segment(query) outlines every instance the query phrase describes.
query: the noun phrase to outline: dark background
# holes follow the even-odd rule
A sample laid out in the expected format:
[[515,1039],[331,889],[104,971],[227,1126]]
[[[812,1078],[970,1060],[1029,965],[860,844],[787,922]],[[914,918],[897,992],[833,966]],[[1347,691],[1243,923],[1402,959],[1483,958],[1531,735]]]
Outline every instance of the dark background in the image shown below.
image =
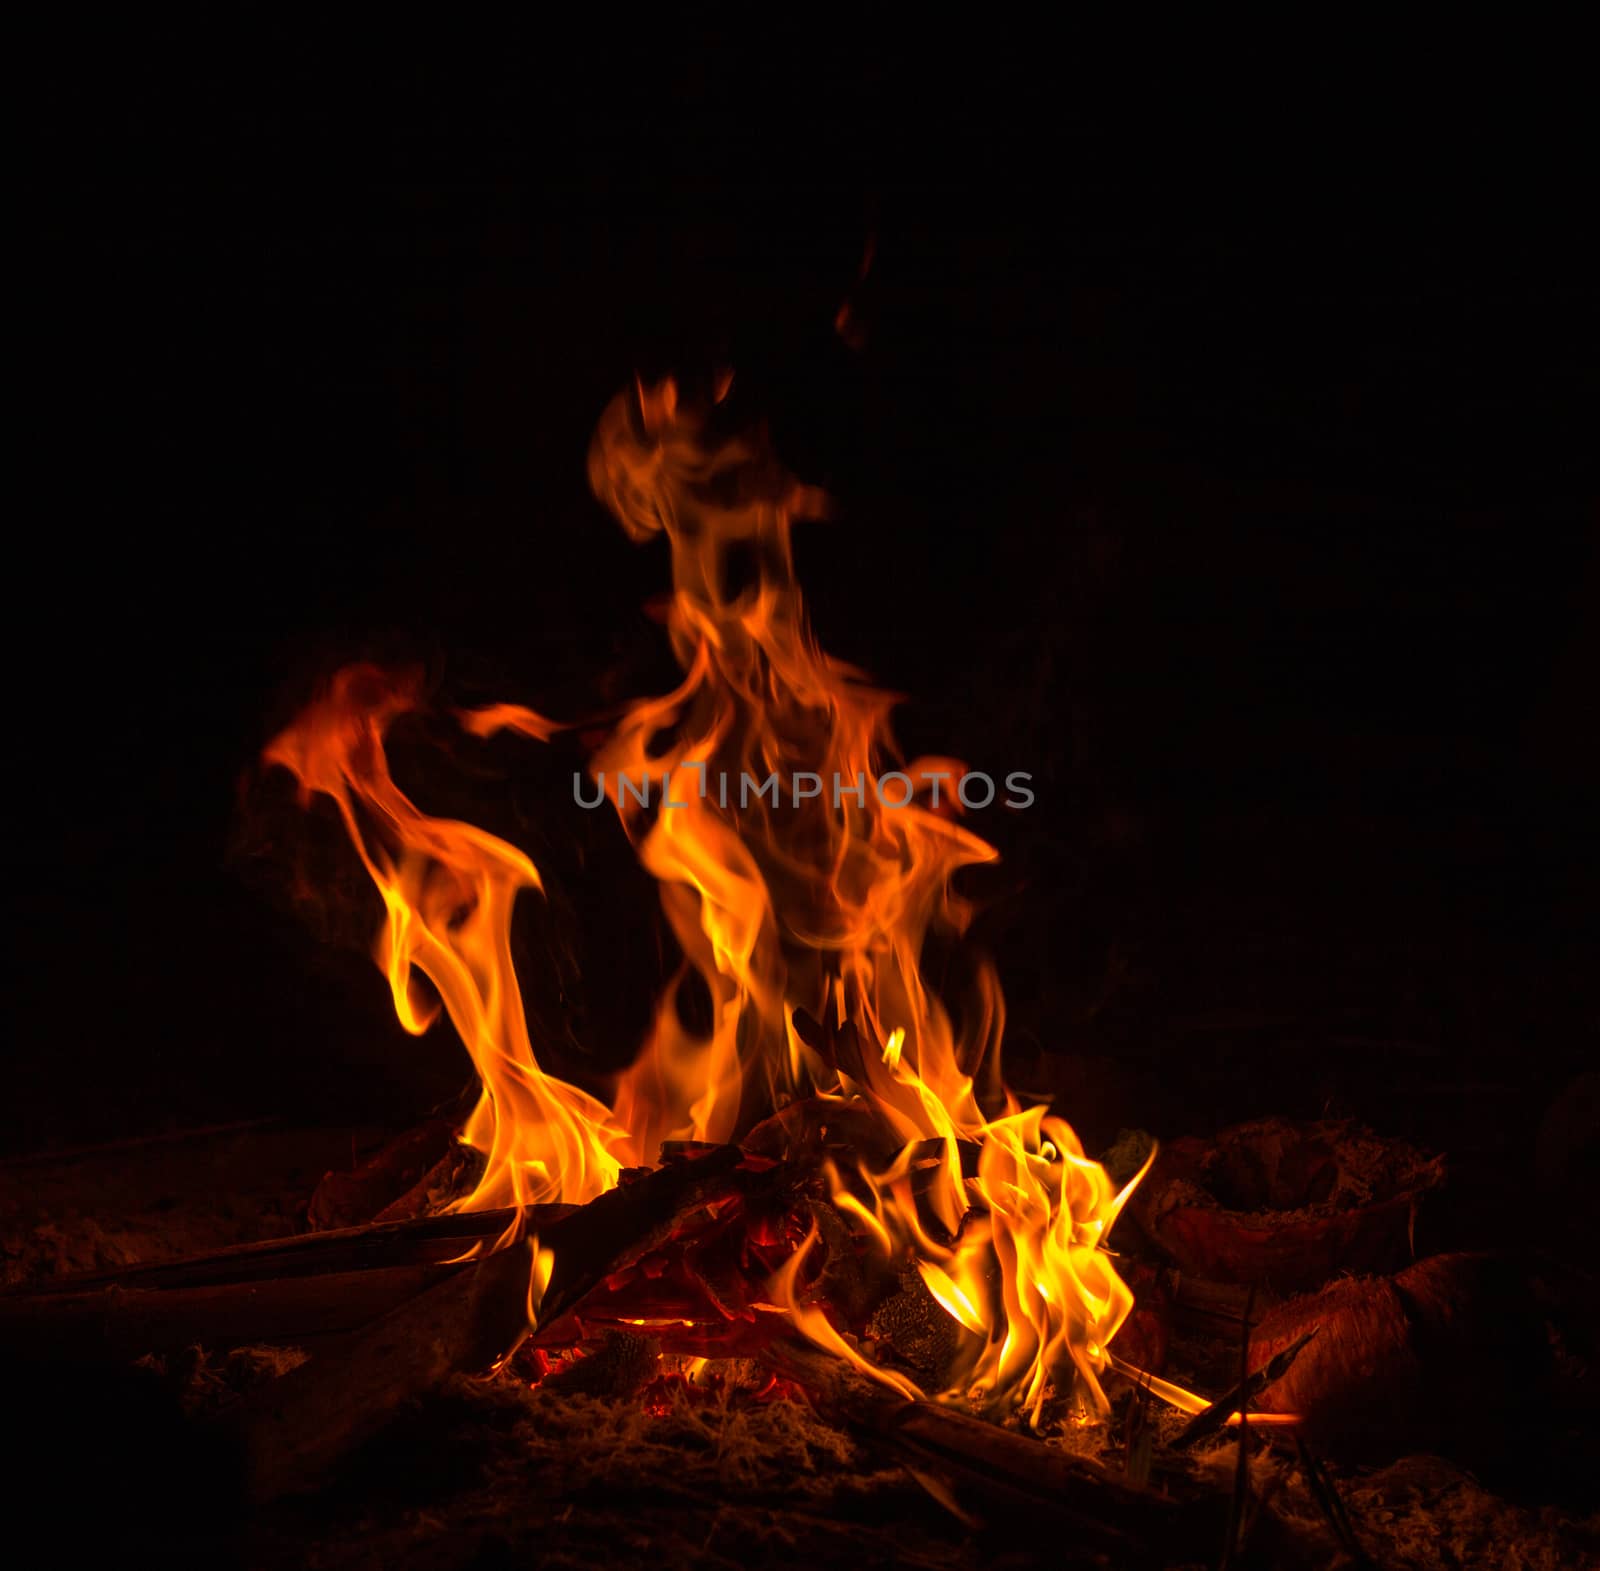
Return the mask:
[[[790,467],[837,497],[836,518],[800,527],[800,561],[823,644],[906,694],[905,746],[1036,774],[1037,807],[980,820],[1004,852],[977,935],[1001,960],[1015,1078],[1061,1101],[1092,1143],[1135,1119],[1168,1134],[1264,1112],[1341,1112],[1470,1153],[1527,1161],[1542,1110],[1595,1053],[1593,347],[1578,98],[1546,61],[1259,80],[1256,94],[1033,51],[929,67],[853,38],[813,49],[578,52],[491,33],[459,46],[325,51],[319,38],[155,38],[42,61],[25,284],[11,301],[26,347],[22,461],[39,486],[13,519],[9,579],[8,1049],[0,1142],[13,1153],[237,1118],[410,1120],[461,1085],[467,1064],[447,1035],[404,1037],[363,945],[376,909],[326,912],[320,936],[281,897],[294,816],[240,780],[321,674],[359,655],[422,660],[444,701],[504,696],[562,715],[668,685],[673,673],[643,604],[668,584],[664,549],[635,549],[587,493],[583,458],[599,410],[635,372],[732,362],[742,409],[767,420]],[[417,794],[512,833],[551,874],[552,910],[530,916],[530,993],[575,1075],[625,1059],[662,973],[650,894],[612,828],[570,806],[571,754],[511,746],[462,761],[416,749]]]

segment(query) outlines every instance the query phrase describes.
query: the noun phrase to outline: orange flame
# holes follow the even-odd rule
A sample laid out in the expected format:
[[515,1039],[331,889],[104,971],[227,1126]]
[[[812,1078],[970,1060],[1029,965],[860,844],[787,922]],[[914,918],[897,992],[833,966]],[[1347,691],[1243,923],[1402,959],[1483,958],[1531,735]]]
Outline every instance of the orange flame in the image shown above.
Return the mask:
[[[620,1163],[653,1161],[664,1139],[728,1141],[755,1118],[805,1094],[870,1108],[900,1151],[886,1170],[831,1175],[834,1200],[876,1249],[917,1263],[926,1285],[978,1347],[952,1387],[1039,1415],[1048,1383],[1071,1376],[1083,1406],[1103,1411],[1107,1347],[1133,1303],[1102,1244],[1132,1185],[1118,1192],[1061,1119],[1018,1106],[998,1078],[1004,1003],[992,969],[982,969],[964,1033],[919,971],[926,937],[964,932],[971,910],[951,886],[961,867],[995,860],[994,848],[958,823],[961,764],[946,759],[899,765],[888,722],[894,699],[816,647],[793,570],[791,521],[824,512],[824,498],[787,477],[761,442],[711,438],[711,411],[691,407],[670,381],[621,396],[602,414],[590,453],[590,482],[633,538],[668,536],[675,591],[666,625],[685,678],[674,692],[633,705],[595,755],[590,769],[659,886],[664,913],[685,959],[609,1112],[590,1096],[541,1072],[529,1040],[508,940],[513,901],[540,878],[523,853],[472,826],[425,816],[392,783],[383,754],[384,729],[418,702],[416,689],[365,667],[347,671],[265,754],[334,802],[388,910],[377,948],[403,1025],[420,1032],[433,1016],[411,973],[430,979],[477,1066],[484,1094],[462,1137],[489,1160],[483,1180],[462,1207],[590,1198],[616,1181]],[[909,1395],[917,1388],[861,1358],[802,1291],[801,1268],[814,1234],[774,1279],[773,1296],[804,1334]],[[460,717],[479,736],[507,727],[546,741],[558,727],[530,711],[503,704]],[[676,992],[692,969],[711,996],[710,1029],[698,1034],[680,1021]],[[822,1024],[825,1042],[795,1024],[800,1013]],[[986,1112],[973,1077],[986,1065]]]
[[[684,408],[672,383],[613,403],[601,420],[590,455],[591,482],[633,537],[669,536],[676,594],[667,626],[687,678],[671,696],[635,707],[592,766],[660,884],[668,920],[716,1005],[711,1036],[692,1041],[667,997],[654,1036],[622,1087],[616,1111],[631,1130],[658,1138],[725,1139],[737,1127],[752,1068],[763,1074],[756,1105],[778,1105],[807,1091],[866,1100],[903,1144],[888,1173],[862,1173],[870,1204],[836,1180],[834,1197],[886,1251],[910,1253],[940,1304],[986,1343],[969,1378],[999,1404],[1022,1400],[1037,1418],[1049,1377],[1074,1366],[1090,1406],[1102,1409],[1106,1349],[1133,1301],[1100,1245],[1132,1186],[1118,1194],[1063,1121],[1006,1104],[993,1120],[980,1107],[971,1070],[987,1058],[997,1079],[1003,1002],[989,971],[977,1031],[959,1041],[944,1005],[922,982],[918,960],[930,930],[962,931],[970,913],[950,885],[960,867],[994,859],[993,849],[947,816],[887,786],[892,698],[816,648],[794,578],[790,520],[823,510],[820,496],[794,484],[756,444],[707,441],[705,416]],[[882,1048],[830,1063],[802,1039],[793,1022],[800,1008]],[[798,1266],[781,1274],[774,1292],[807,1334],[839,1353],[842,1339],[798,1293]],[[931,1236],[911,1187],[912,1166],[932,1154],[937,1170],[921,1174],[922,1202],[949,1244]],[[648,777],[668,786],[653,815],[621,783]],[[961,765],[943,759],[901,772],[959,777]],[[962,1176],[961,1144],[978,1145],[977,1177]],[[752,582],[740,584],[732,571],[740,553],[756,565]],[[746,788],[776,778],[777,806]]]
[[[636,540],[664,530],[671,544],[675,593],[667,628],[687,678],[675,693],[634,707],[592,763],[661,890],[667,917],[687,957],[712,994],[715,1024],[709,1038],[689,1040],[665,999],[653,1043],[623,1087],[618,1112],[647,1112],[659,1138],[728,1138],[753,1069],[767,1083],[753,1087],[753,1107],[761,1110],[807,1090],[868,1090],[905,1140],[982,1122],[947,1014],[921,981],[916,962],[930,926],[961,930],[969,913],[950,889],[950,875],[964,864],[994,860],[993,848],[939,814],[917,806],[886,808],[879,801],[891,698],[815,647],[792,566],[791,519],[823,511],[823,498],[786,477],[762,448],[743,441],[707,442],[703,415],[684,409],[671,382],[611,404],[600,423],[590,455],[591,483]],[[846,1067],[825,1065],[792,1028],[795,1009],[853,1024],[867,1041],[884,1041],[897,1029],[918,1079],[875,1059]],[[623,783],[666,782],[672,807],[649,813]],[[975,1062],[999,1039],[999,995],[990,978],[989,1039],[966,1044]],[[753,582],[736,581],[739,561],[754,563]]]
[[421,703],[416,679],[395,678],[371,666],[340,670],[322,695],[264,751],[265,761],[286,766],[298,778],[304,801],[319,793],[333,800],[364,866],[382,896],[386,912],[374,952],[391,985],[397,1016],[406,1030],[419,1035],[433,1022],[439,1008],[416,981],[418,971],[431,983],[477,1068],[482,1094],[460,1137],[487,1158],[478,1186],[454,1208],[466,1210],[590,1199],[616,1184],[623,1137],[598,1099],[541,1071],[533,1051],[511,953],[511,919],[515,899],[523,889],[543,890],[538,871],[524,853],[472,825],[426,816],[405,796],[389,774],[383,739],[389,724]]

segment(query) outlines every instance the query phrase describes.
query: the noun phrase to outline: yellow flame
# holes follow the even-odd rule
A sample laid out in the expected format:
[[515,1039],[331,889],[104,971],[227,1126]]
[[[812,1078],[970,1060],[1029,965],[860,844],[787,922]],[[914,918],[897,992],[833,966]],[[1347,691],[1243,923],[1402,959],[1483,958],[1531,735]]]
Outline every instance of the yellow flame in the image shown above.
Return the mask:
[[[951,885],[960,867],[994,859],[992,847],[956,823],[951,793],[964,768],[950,759],[920,766],[947,782],[943,812],[888,783],[895,757],[887,719],[893,700],[815,646],[793,571],[791,520],[823,510],[822,498],[791,481],[759,443],[714,440],[671,383],[614,402],[602,418],[590,455],[591,483],[635,539],[665,532],[671,546],[675,595],[667,625],[686,680],[668,697],[637,705],[592,762],[647,867],[660,879],[667,920],[713,998],[713,1028],[697,1040],[680,1025],[670,997],[616,1107],[624,1122],[655,1137],[727,1139],[756,1080],[758,1109],[811,1091],[865,1101],[903,1143],[889,1170],[831,1184],[836,1203],[883,1252],[913,1257],[937,1300],[985,1345],[969,1377],[1001,1404],[1023,1402],[1037,1419],[1049,1380],[1072,1373],[1096,1410],[1106,1406],[1098,1378],[1133,1299],[1101,1245],[1127,1196],[1085,1155],[1068,1124],[1008,1098],[994,1118],[981,1107],[971,1071],[987,1060],[996,1087],[1004,1005],[992,972],[983,972],[973,1027],[959,1039],[944,1004],[923,982],[918,961],[929,932],[960,933],[970,913]],[[796,1295],[798,1264],[780,1274],[774,1294],[810,1337],[869,1370],[823,1315]],[[852,1032],[861,1049],[848,1060],[807,1047],[792,1026],[797,1009]],[[671,790],[654,812],[622,789],[621,777],[665,779]],[[961,1148],[978,1147],[976,1177],[963,1176]],[[775,779],[778,801],[746,788]],[[741,580],[732,569],[741,555],[757,572]]]
[[904,1043],[905,1035],[905,1027],[896,1027],[891,1033],[883,1048],[883,1062],[892,1070],[898,1068]]
[[615,1185],[624,1138],[599,1100],[541,1070],[530,1040],[509,938],[513,905],[522,890],[543,891],[537,868],[521,851],[470,824],[431,817],[418,809],[394,783],[387,765],[383,738],[391,722],[421,704],[417,681],[361,666],[342,669],[319,698],[265,750],[265,759],[293,771],[307,800],[316,792],[333,800],[364,867],[381,894],[385,915],[375,946],[402,1027],[417,1034],[429,1028],[440,1008],[420,987],[417,972],[431,983],[477,1068],[482,1092],[462,1137],[487,1158],[477,1187],[455,1207],[464,1210],[590,1199]]
[[[477,1066],[483,1092],[463,1137],[487,1158],[484,1178],[462,1208],[591,1198],[616,1182],[621,1162],[653,1162],[664,1139],[729,1140],[770,1109],[807,1094],[836,1098],[873,1112],[898,1154],[884,1170],[829,1175],[835,1204],[887,1258],[915,1261],[934,1296],[980,1345],[949,1390],[977,1387],[994,1407],[1023,1405],[1036,1422],[1049,1384],[1075,1385],[1079,1402],[1105,1409],[1099,1378],[1133,1299],[1102,1244],[1132,1185],[1117,1191],[1063,1120],[1017,1104],[999,1078],[1004,1002],[992,968],[984,967],[957,1023],[919,969],[926,939],[963,933],[971,911],[951,883],[963,867],[995,860],[993,847],[959,823],[961,764],[944,758],[901,764],[888,723],[894,699],[816,646],[794,574],[791,521],[825,511],[821,495],[793,482],[760,441],[714,439],[708,421],[669,381],[620,396],[601,417],[588,460],[592,485],[634,539],[667,535],[675,590],[666,626],[684,678],[675,691],[631,706],[590,764],[659,889],[663,912],[684,960],[611,1107],[542,1071],[529,1038],[510,950],[510,916],[518,893],[541,888],[537,868],[516,848],[467,824],[428,817],[396,788],[382,744],[388,725],[421,702],[416,686],[365,667],[348,670],[266,753],[335,804],[385,907],[377,950],[404,1028],[425,1031],[439,1008],[416,976],[429,980]],[[910,1396],[917,1388],[864,1359],[801,1292],[801,1266],[817,1243],[815,1231],[774,1280],[773,1298],[809,1338]],[[547,741],[560,727],[521,706],[497,705],[458,717],[480,737],[507,728]],[[705,1028],[684,1025],[677,994],[693,972],[711,1000]],[[796,1028],[800,1011],[826,1028],[820,1046]]]
[[965,1291],[938,1265],[932,1260],[923,1259],[916,1262],[919,1273],[942,1308],[968,1330],[980,1334],[985,1333],[986,1327],[982,1317]]
[[530,1276],[526,1307],[527,1320],[530,1327],[537,1325],[539,1309],[552,1276],[554,1265],[554,1252],[540,1246],[536,1236],[530,1241],[533,1252],[533,1266]]
[[773,1297],[786,1309],[794,1326],[814,1344],[832,1353],[863,1373],[896,1390],[909,1400],[920,1399],[923,1394],[913,1381],[869,1361],[839,1333],[822,1309],[806,1299],[798,1284],[805,1261],[819,1237],[814,1225],[801,1246],[779,1269],[772,1281]]

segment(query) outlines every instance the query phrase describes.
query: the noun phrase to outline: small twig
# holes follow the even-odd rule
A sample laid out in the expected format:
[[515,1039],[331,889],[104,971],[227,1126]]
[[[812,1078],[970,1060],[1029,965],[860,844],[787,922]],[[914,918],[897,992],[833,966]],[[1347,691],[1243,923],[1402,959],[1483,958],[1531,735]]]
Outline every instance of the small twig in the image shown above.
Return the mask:
[[[1236,1564],[1243,1547],[1245,1522],[1249,1496],[1250,1426],[1244,1412],[1246,1397],[1241,1399],[1239,1432],[1235,1476],[1230,1505],[1227,1533],[1220,1565],[1223,1571]],[[1249,1349],[1254,1297],[1253,1289],[1246,1305],[1242,1324],[1239,1389],[1243,1391],[1249,1383]]]
[[1257,1524],[1266,1513],[1273,1496],[1283,1487],[1287,1474],[1285,1470],[1274,1470],[1267,1476],[1262,1485],[1254,1494],[1244,1527],[1244,1534],[1247,1540],[1254,1532]]
[[1125,1446],[1124,1471],[1128,1482],[1134,1487],[1142,1488],[1148,1485],[1152,1468],[1155,1434],[1148,1415],[1150,1390],[1148,1376],[1142,1376],[1137,1384],[1129,1407],[1128,1424]]
[[1375,1564],[1357,1538],[1341,1497],[1322,1465],[1301,1435],[1295,1437],[1299,1461],[1311,1494],[1328,1522],[1338,1544],[1354,1559],[1356,1566],[1375,1571]]
[[[1241,1415],[1241,1427],[1245,1426],[1244,1411],[1248,1403],[1285,1374],[1303,1349],[1317,1333],[1319,1327],[1314,1326],[1283,1349],[1252,1375],[1248,1374],[1232,1389],[1194,1417],[1172,1442],[1172,1448],[1182,1450],[1224,1427],[1235,1411]],[[1245,1365],[1248,1365],[1249,1312],[1248,1307],[1243,1323],[1246,1344]]]
[[[92,1293],[111,1287],[132,1291],[157,1291],[364,1269],[447,1262],[459,1258],[474,1246],[506,1233],[520,1218],[516,1207],[491,1211],[443,1213],[406,1221],[290,1235],[241,1245],[166,1263],[137,1265],[115,1270],[78,1273],[0,1292],[0,1315],[11,1301],[28,1295]],[[520,1223],[525,1230],[542,1233],[578,1208],[559,1205],[538,1205],[521,1208]]]

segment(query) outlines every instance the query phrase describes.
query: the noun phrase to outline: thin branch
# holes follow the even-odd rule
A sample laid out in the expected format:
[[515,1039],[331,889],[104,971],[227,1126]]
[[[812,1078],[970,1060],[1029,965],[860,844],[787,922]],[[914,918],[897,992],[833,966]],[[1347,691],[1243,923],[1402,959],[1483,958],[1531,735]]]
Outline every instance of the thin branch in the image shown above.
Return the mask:
[[[1174,1449],[1183,1450],[1225,1426],[1235,1412],[1241,1415],[1241,1426],[1245,1423],[1244,1412],[1247,1405],[1286,1373],[1300,1353],[1321,1328],[1313,1326],[1252,1375],[1247,1374],[1236,1386],[1194,1417],[1172,1443]],[[1248,1313],[1243,1323],[1247,1345],[1250,1326]]]
[[[1243,1412],[1244,1397],[1240,1403],[1241,1411],[1234,1483],[1230,1504],[1227,1532],[1220,1564],[1223,1571],[1236,1565],[1243,1550],[1245,1524],[1250,1490],[1249,1471],[1251,1428]],[[1253,1290],[1247,1302],[1242,1323],[1239,1390],[1244,1391],[1249,1380],[1249,1349],[1254,1297]]]

